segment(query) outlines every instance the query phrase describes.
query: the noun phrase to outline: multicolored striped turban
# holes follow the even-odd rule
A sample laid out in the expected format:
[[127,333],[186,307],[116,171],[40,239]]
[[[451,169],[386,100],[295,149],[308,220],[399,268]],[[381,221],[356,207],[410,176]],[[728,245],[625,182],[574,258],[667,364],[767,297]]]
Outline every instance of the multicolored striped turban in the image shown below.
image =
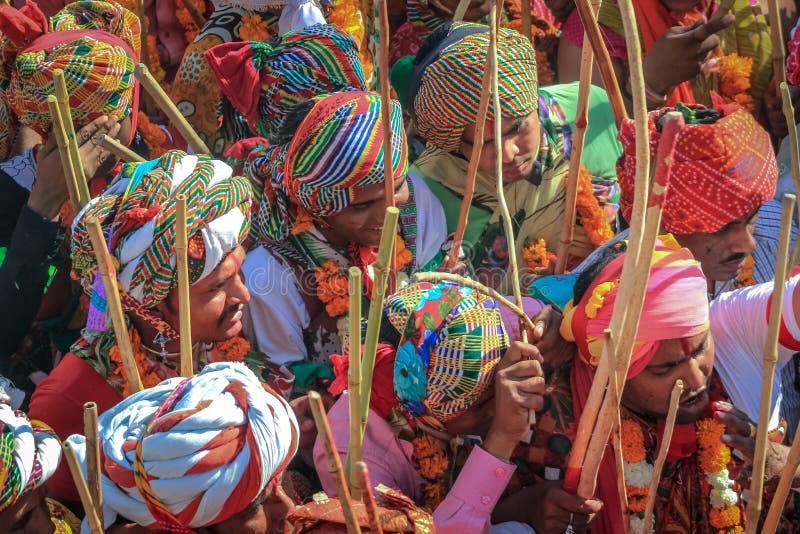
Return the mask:
[[[299,428],[292,409],[286,401],[267,387],[243,363],[210,363],[198,374],[190,378],[174,378],[130,396],[100,416],[98,423],[104,461],[102,465],[103,515],[106,528],[115,522],[118,516],[156,530],[183,532],[219,523],[243,511],[261,496],[269,486],[276,487],[281,474],[297,450]],[[85,467],[85,437],[73,434],[69,439]]]
[[446,282],[435,284],[425,282],[413,285],[389,297],[385,303],[385,312],[390,322],[402,335],[394,363],[394,390],[398,400],[411,417],[437,429],[442,429],[444,423],[469,409],[493,383],[495,369],[510,343],[498,305],[494,300],[469,288]]
[[[381,115],[381,97],[375,93],[352,91],[314,98],[313,108],[302,121],[289,144],[255,148],[251,153],[244,170],[252,181],[256,197],[257,208],[253,218],[252,239],[263,244],[281,243],[289,236],[300,209],[317,218],[335,214],[350,205],[361,187],[384,182],[384,125]],[[393,100],[391,115],[393,177],[398,180],[406,176],[408,168],[407,149],[400,104]]]
[[57,69],[63,69],[73,120],[77,128],[104,114],[114,114],[121,119],[129,115],[136,116],[130,109],[137,106],[138,91],[133,72],[140,51],[140,26],[138,17],[118,4],[87,0],[69,4],[51,19],[52,32],[48,33],[47,21],[35,5],[31,4],[18,11],[7,5],[0,5],[0,26],[3,36],[0,40],[0,54],[5,61],[5,68],[0,68],[0,89],[4,90],[10,107],[21,122],[46,137],[52,124],[46,97],[54,93],[53,72]]
[[[667,231],[675,234],[714,233],[734,220],[746,216],[774,196],[779,170],[769,135],[757,122],[751,114],[737,104],[724,105],[718,110],[722,116],[715,122],[702,118],[710,113],[702,106],[696,105],[689,107],[679,104],[674,108],[664,108],[649,113],[650,152],[653,159],[661,136],[660,118],[668,111],[683,110],[687,123],[678,135],[672,166],[672,175],[663,208],[662,224]],[[619,135],[624,150],[617,172],[621,189],[620,208],[624,217],[629,220],[633,204],[636,157],[635,152],[635,127],[632,120],[625,120],[621,125]]]
[[23,412],[16,411],[6,404],[0,404],[0,488],[0,512],[13,505],[24,494],[40,486],[52,476],[59,464],[61,456],[61,445],[57,437],[50,427],[38,421],[30,421]]
[[[487,48],[489,37],[487,30],[470,34],[441,50],[436,58],[422,72],[414,101],[414,109],[419,133],[430,144],[448,152],[457,151],[465,126],[475,123],[480,100],[484,67],[487,61]],[[501,28],[498,37],[498,78],[502,116],[510,118],[525,117],[537,111],[537,74],[534,50],[529,40],[514,30]],[[473,28],[487,28],[481,24],[454,23],[447,35]],[[496,115],[491,101],[486,119],[491,123]]]
[[232,175],[232,169],[223,162],[174,150],[168,152],[159,159],[137,164],[126,164],[120,176],[99,196],[95,198],[77,215],[73,224],[72,253],[73,268],[87,293],[91,292],[96,283],[97,262],[87,228],[87,221],[95,217],[102,226],[111,254],[118,262],[118,280],[122,289],[145,308],[151,308],[165,299],[177,283],[175,248],[176,238],[176,195],[186,196],[189,246],[190,283],[195,283],[211,273],[229,252],[241,244],[249,230],[249,212],[251,204],[251,188],[246,178]]
[[237,111],[245,117],[253,131],[274,142],[285,117],[297,104],[322,94],[348,91],[367,90],[357,45],[351,36],[334,26],[321,24],[283,35],[275,45],[256,41],[219,44],[204,54],[217,78],[221,91]]

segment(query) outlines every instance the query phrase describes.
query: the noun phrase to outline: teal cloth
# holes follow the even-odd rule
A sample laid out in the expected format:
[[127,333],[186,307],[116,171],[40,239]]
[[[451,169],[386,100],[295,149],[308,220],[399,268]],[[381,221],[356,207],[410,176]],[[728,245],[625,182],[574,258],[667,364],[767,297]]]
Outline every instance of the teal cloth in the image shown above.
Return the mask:
[[562,311],[566,305],[573,297],[574,287],[577,280],[577,276],[573,274],[568,274],[564,275],[554,275],[542,277],[537,279],[530,285],[528,289],[531,296],[541,301],[551,305]]
[[303,361],[299,361],[288,364],[288,367],[295,376],[295,389],[300,389],[304,390],[313,385],[314,381],[322,379],[333,380],[335,376],[332,369],[325,364]]

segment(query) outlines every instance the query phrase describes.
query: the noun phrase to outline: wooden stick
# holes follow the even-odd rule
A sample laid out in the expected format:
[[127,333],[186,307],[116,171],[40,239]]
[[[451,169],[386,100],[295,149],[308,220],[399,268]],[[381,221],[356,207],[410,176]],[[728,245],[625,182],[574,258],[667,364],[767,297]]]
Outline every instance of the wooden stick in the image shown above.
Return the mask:
[[[473,199],[477,174],[479,168],[480,158],[484,142],[484,134],[490,94],[492,70],[491,43],[487,43],[487,49],[486,53],[487,59],[483,73],[481,94],[476,118],[474,140],[471,151],[467,172],[464,192],[460,208],[459,217],[450,253],[447,259],[447,268],[453,268],[458,260],[459,253],[467,226],[469,214]],[[463,3],[470,0],[462,0]]]
[[182,377],[190,377],[194,375],[191,321],[191,308],[189,288],[187,218],[186,197],[182,194],[176,196],[176,266],[178,273],[178,288],[180,335],[180,369]]
[[566,267],[568,254],[574,238],[574,231],[577,203],[577,192],[585,138],[588,122],[588,112],[594,55],[585,31],[584,33],[577,108],[575,117],[572,150],[569,163],[569,171],[566,189],[566,197],[561,237],[558,247],[555,274],[563,274]]
[[[628,503],[626,486],[625,481],[625,464],[624,459],[621,453],[622,449],[621,428],[621,417],[618,409],[615,415],[612,412],[612,447],[615,452],[614,457],[618,475],[617,478],[617,487],[621,517],[627,517],[628,509]],[[607,328],[604,331],[604,347],[608,347],[607,352],[610,356],[610,367],[614,368],[616,365],[614,340],[611,330]],[[616,375],[612,373],[608,379],[609,383],[608,393],[612,401],[609,406],[616,406],[618,403],[619,393],[619,387],[616,379]],[[624,520],[622,523],[624,534],[629,534],[630,530],[630,523]]]
[[205,26],[206,22],[204,15],[199,11],[197,7],[192,0],[182,0],[183,5],[184,5],[198,28],[201,29]]
[[145,65],[141,63],[135,67],[135,75],[146,91],[168,117],[171,122],[179,131],[196,153],[209,154],[211,153],[209,148],[192,128],[186,119],[155,79]]
[[610,56],[596,19],[593,14],[595,11],[590,4],[590,0],[576,0],[575,4],[586,34],[593,50],[601,77],[608,96],[617,128],[628,116]]
[[780,84],[787,81],[785,66],[785,55],[783,33],[780,15],[779,0],[768,0],[769,11],[768,15],[772,45],[772,53],[773,69],[777,84],[778,89]]
[[760,402],[750,492],[747,508],[747,518],[746,533],[756,534],[762,507],[764,476],[775,369],[777,365],[778,352],[778,338],[784,298],[785,281],[787,272],[788,251],[791,232],[791,220],[795,202],[795,195],[786,193],[782,202],[781,228],[775,266],[774,286],[769,318],[767,341],[764,350],[764,359]]
[[346,522],[348,534],[360,534],[360,529],[352,506],[352,502],[338,453],[320,395],[316,391],[308,393],[313,416],[318,432],[319,438],[322,442],[326,453],[328,464],[328,471],[336,488]]
[[[788,144],[791,160],[791,176],[795,191],[800,191],[800,146],[796,126],[794,122],[795,113],[790,94],[788,84],[785,82],[780,84],[780,88],[782,100],[782,107],[788,130]],[[789,265],[795,266],[800,258],[800,239],[798,239],[792,248]],[[796,219],[800,229],[800,203],[796,203],[797,213]]]
[[116,274],[113,263],[109,257],[107,245],[100,224],[96,219],[93,218],[87,221],[87,226],[98,263],[98,267],[105,290],[107,305],[119,349],[126,378],[130,385],[131,393],[135,393],[144,389],[134,357],[127,327],[124,317],[120,299]]
[[373,267],[375,275],[368,316],[367,331],[364,343],[364,352],[362,358],[361,387],[360,391],[361,413],[361,436],[365,431],[368,417],[372,383],[380,326],[383,314],[383,303],[390,270],[389,266],[392,257],[399,214],[399,210],[394,207],[387,207],[378,251],[378,255]]
[[102,133],[98,138],[97,142],[101,147],[115,155],[120,160],[124,162],[144,162],[146,160],[114,138]]
[[800,439],[795,438],[789,451],[787,459],[787,463],[782,472],[766,518],[761,531],[762,534],[774,534],[782,515],[786,500],[797,470],[800,465]]
[[469,7],[470,0],[460,0],[453,15],[453,23],[462,21]]
[[[383,121],[384,159],[384,190],[386,207],[395,207],[395,190],[392,163],[393,153],[392,140],[391,113],[393,104],[390,94],[389,69],[389,39],[390,35],[387,0],[378,0],[378,13],[380,29],[379,54],[379,71],[382,123]],[[391,274],[388,280],[388,290],[390,294],[394,292],[396,267],[396,258],[393,250],[389,265]]]
[[532,23],[531,0],[521,0],[521,32],[529,41],[533,42],[532,33]]
[[84,404],[84,433],[86,440],[86,453],[88,480],[88,487],[94,506],[99,518],[100,524],[103,524],[103,515],[102,511],[103,503],[101,471],[100,450],[100,443],[98,431],[98,412],[96,403],[92,402],[88,402]]
[[383,530],[381,525],[376,501],[373,494],[367,466],[363,461],[356,462],[356,469],[361,487],[365,488],[364,495],[364,503],[369,521],[370,529],[370,533],[383,534]]
[[53,130],[56,138],[60,159],[66,182],[70,203],[75,214],[80,211],[80,201],[77,191],[77,185],[75,181],[71,159],[67,145],[67,137],[61,117],[57,99],[54,95],[48,95],[47,100],[53,124]]
[[363,460],[362,445],[360,392],[361,382],[361,311],[362,289],[362,273],[358,267],[350,267],[348,271],[349,283],[349,356],[348,383],[350,427],[350,435],[347,461],[346,461],[349,486],[352,498],[356,500],[362,500],[362,489],[366,488],[366,493],[370,493],[370,487],[361,485],[357,470],[357,464]]
[[74,449],[69,441],[62,442],[62,449],[74,482],[79,494],[92,534],[103,534],[104,530],[103,525],[98,516],[97,510],[94,504],[81,468]]
[[710,17],[709,22],[715,21],[721,18],[730,11],[733,7],[735,0],[721,0],[718,5],[716,10],[712,16]]
[[654,465],[652,478],[647,497],[644,520],[644,525],[651,525],[656,495],[672,437],[680,398],[683,393],[684,387],[682,380],[678,379],[673,388],[670,399],[670,404],[666,421],[666,425],[662,438],[659,451]]
[[72,169],[73,179],[76,185],[76,192],[79,203],[79,209],[86,205],[91,198],[89,191],[84,169],[82,164],[69,103],[69,94],[68,94],[63,69],[56,69],[53,74],[54,85],[57,102],[59,107],[60,119],[66,134],[67,147],[70,154],[70,162]]
[[418,272],[413,275],[416,282],[428,282],[437,283],[443,281],[449,281],[473,289],[490,297],[516,314],[521,321],[524,321],[525,327],[535,330],[535,326],[532,320],[527,315],[522,308],[511,302],[497,291],[482,284],[476,281],[453,273],[437,272]]

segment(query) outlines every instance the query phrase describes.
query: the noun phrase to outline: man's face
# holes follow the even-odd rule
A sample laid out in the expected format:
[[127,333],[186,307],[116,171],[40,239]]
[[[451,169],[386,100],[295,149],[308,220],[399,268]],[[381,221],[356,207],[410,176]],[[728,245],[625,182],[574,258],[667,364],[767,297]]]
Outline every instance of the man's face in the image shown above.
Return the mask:
[[[537,160],[540,143],[540,126],[538,115],[535,111],[525,117],[501,119],[503,176],[504,183],[509,184],[528,178],[534,170],[534,164]],[[495,145],[494,124],[487,122],[484,128],[484,141],[479,162],[479,169],[490,175],[495,175],[495,160],[496,156]],[[471,124],[465,128],[459,147],[460,154],[469,159],[471,155],[475,140],[475,125]]]
[[755,245],[753,235],[758,213],[758,208],[749,214],[734,220],[716,232],[712,233],[705,233],[699,232],[691,234],[675,235],[681,246],[688,248],[701,264],[703,272],[709,280],[722,282],[727,281],[737,276],[744,262],[745,258],[753,252]]
[[[215,342],[229,339],[237,335],[241,330],[242,309],[250,300],[249,293],[244,284],[244,280],[240,268],[245,256],[244,250],[240,245],[226,256],[224,260],[206,277],[190,287],[191,315],[191,327],[193,342]],[[179,312],[178,293],[175,289],[159,306],[165,320],[172,325],[179,325]]]
[[54,532],[55,528],[51,520],[48,508],[45,499],[45,489],[41,487],[22,495],[12,506],[0,513],[0,532],[18,534],[34,534]]
[[[354,242],[362,246],[375,247],[379,245],[386,209],[384,182],[363,187],[356,194],[351,204],[336,214],[323,218],[327,226],[322,228],[322,232],[328,240],[337,245],[345,245],[350,242]],[[395,204],[402,204],[408,201],[409,191],[406,178],[395,181]]]
[[627,381],[623,394],[622,402],[628,408],[638,414],[666,420],[672,388],[678,379],[683,380],[684,390],[678,409],[676,420],[677,424],[693,423],[705,415],[709,403],[708,384],[714,361],[714,348],[710,330],[692,337],[662,341],[652,360],[646,368],[634,378]]

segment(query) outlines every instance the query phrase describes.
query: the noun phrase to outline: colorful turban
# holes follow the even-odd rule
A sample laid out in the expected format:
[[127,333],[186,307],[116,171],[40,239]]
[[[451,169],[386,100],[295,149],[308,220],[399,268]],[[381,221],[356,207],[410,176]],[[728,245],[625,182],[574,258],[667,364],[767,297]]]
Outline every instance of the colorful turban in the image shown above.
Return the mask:
[[99,196],[95,198],[77,215],[73,224],[72,253],[73,268],[87,293],[91,292],[96,282],[97,263],[87,228],[88,219],[95,218],[101,223],[112,256],[116,259],[120,288],[145,308],[151,308],[165,299],[177,283],[175,250],[176,236],[176,195],[185,194],[187,204],[188,246],[190,283],[195,283],[211,273],[229,252],[241,244],[249,229],[249,212],[251,204],[251,188],[245,177],[232,176],[232,170],[227,164],[202,156],[189,155],[176,150],[168,152],[159,159],[137,164],[125,164],[121,176]]
[[[737,104],[723,105],[719,110],[722,116],[715,122],[700,123],[698,118],[709,113],[703,106],[687,107],[679,104],[675,107],[649,112],[650,154],[654,159],[661,134],[659,120],[664,113],[677,109],[683,111],[687,123],[678,135],[672,166],[672,175],[663,208],[662,224],[666,231],[680,235],[699,232],[712,234],[734,220],[745,216],[773,197],[779,172],[769,135],[757,122],[751,114]],[[626,220],[630,218],[633,201],[636,158],[635,153],[635,128],[633,120],[625,120],[621,125],[619,135],[624,152],[617,169],[621,191],[620,208]]]
[[[475,123],[480,100],[484,67],[487,61],[488,29],[466,36],[441,50],[424,69],[419,80],[418,89],[413,100],[418,130],[421,136],[432,145],[449,152],[456,151],[465,127]],[[537,74],[534,50],[529,40],[516,31],[501,28],[498,37],[498,79],[502,116],[511,118],[524,117],[537,111]],[[473,29],[487,27],[477,24],[455,23],[444,42],[456,32],[467,32]],[[487,118],[490,123],[494,119],[494,108],[490,100]],[[416,87],[411,87],[409,97],[413,97]]]
[[510,343],[498,305],[494,300],[469,288],[446,282],[435,284],[425,282],[413,285],[388,298],[385,303],[385,312],[390,322],[402,335],[397,351],[394,367],[394,391],[403,408],[416,420],[441,430],[444,423],[467,410],[492,386],[495,369]]
[[346,91],[366,90],[363,70],[359,57],[358,46],[351,36],[334,26],[321,24],[283,35],[276,45],[255,41],[219,44],[204,54],[217,78],[221,91],[237,111],[247,119],[252,130],[272,141],[276,139],[284,118],[297,104],[322,94]]
[[19,11],[7,5],[0,5],[0,51],[5,67],[0,67],[0,89],[4,90],[10,107],[21,122],[46,137],[52,124],[46,97],[54,93],[53,73],[57,68],[64,71],[70,107],[75,126],[79,127],[104,114],[114,114],[121,119],[127,117],[137,105],[137,86],[133,73],[140,51],[140,23],[135,15],[118,4],[96,1],[82,1],[69,4],[51,19],[52,32],[48,33],[47,19],[32,2]]
[[[300,208],[314,217],[323,217],[335,214],[347,207],[361,188],[384,182],[384,138],[380,96],[373,93],[353,91],[314,98],[313,108],[302,121],[288,144],[256,148],[250,155],[246,167],[256,192],[258,206],[253,219],[253,240],[264,244],[279,243],[288,237]],[[405,177],[408,166],[406,141],[400,104],[394,100],[391,113],[393,175],[396,180]]]
[[[99,417],[99,435],[102,446],[102,467],[103,515],[106,528],[115,522],[118,515],[146,527],[174,532],[190,532],[194,529],[219,523],[243,511],[263,494],[268,485],[277,484],[279,475],[291,460],[297,449],[299,430],[293,411],[287,402],[269,389],[242,363],[211,363],[194,377],[168,379],[157,386],[135,393]],[[85,437],[73,434],[69,439],[85,467]]]
[[0,512],[15,504],[22,495],[40,486],[52,476],[59,464],[61,456],[61,445],[57,437],[50,427],[38,421],[30,421],[24,413],[14,410],[6,404],[0,404],[0,481],[2,485],[2,493],[0,493]]

